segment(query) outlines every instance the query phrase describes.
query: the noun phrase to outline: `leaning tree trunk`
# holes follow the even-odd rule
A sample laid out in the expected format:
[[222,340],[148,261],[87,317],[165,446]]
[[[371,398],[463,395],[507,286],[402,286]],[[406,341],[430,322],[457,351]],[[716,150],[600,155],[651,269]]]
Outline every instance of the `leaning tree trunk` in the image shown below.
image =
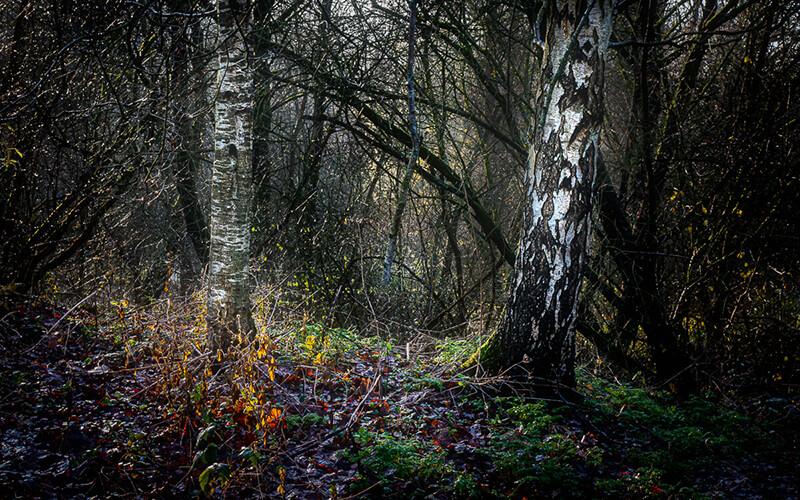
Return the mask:
[[251,313],[249,294],[250,213],[252,180],[253,76],[248,67],[245,33],[249,24],[250,10],[235,0],[218,0],[219,39],[219,56],[218,85],[215,108],[215,155],[211,190],[209,280],[207,304],[208,308],[208,344],[213,353],[224,352],[230,344],[232,336],[237,335],[242,341],[254,338],[255,329]]
[[574,327],[583,268],[587,256],[596,162],[599,150],[605,58],[612,26],[613,8],[611,0],[557,0],[544,3],[550,7],[540,16],[547,28],[534,127],[535,131],[529,154],[520,245],[515,266],[515,277],[499,330],[484,353],[484,366],[495,372],[514,367],[523,370],[544,387],[574,386]]

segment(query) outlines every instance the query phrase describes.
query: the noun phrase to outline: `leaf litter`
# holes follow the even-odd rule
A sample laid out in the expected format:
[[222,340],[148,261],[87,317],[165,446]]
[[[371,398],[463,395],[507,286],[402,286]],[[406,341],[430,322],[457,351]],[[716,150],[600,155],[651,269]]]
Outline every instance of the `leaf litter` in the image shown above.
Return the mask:
[[[793,498],[798,496],[797,450],[780,429],[761,427],[731,414],[700,427],[662,401],[591,378],[582,382],[583,403],[569,405],[541,402],[504,380],[512,392],[500,390],[499,380],[458,375],[457,364],[439,363],[409,346],[393,347],[389,342],[350,331],[288,321],[265,329],[255,346],[230,351],[217,372],[203,350],[203,313],[167,305],[137,308],[125,302],[113,303],[102,310],[85,305],[70,312],[43,303],[20,301],[7,307],[0,328],[0,487],[6,496],[21,498],[162,498],[183,497],[242,498],[373,498],[402,495],[414,498],[653,497]],[[728,425],[726,441],[708,431]],[[691,415],[704,418],[713,413],[704,406]]]

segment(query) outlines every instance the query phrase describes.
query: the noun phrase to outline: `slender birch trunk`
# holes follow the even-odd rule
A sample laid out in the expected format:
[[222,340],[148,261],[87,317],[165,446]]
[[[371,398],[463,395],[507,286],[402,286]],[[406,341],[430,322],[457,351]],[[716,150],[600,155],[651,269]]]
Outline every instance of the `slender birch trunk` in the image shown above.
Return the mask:
[[485,353],[486,366],[495,370],[517,366],[522,367],[536,383],[574,387],[574,323],[576,319],[583,267],[587,259],[596,163],[599,153],[605,59],[612,27],[613,7],[611,0],[556,0],[545,3],[547,11],[542,13],[547,28],[537,104],[534,135],[530,150],[526,180],[524,216],[515,270],[515,277],[499,331]]
[[210,222],[211,229],[208,298],[208,344],[213,353],[224,352],[230,344],[232,336],[236,335],[243,341],[254,338],[255,329],[251,313],[249,294],[250,214],[252,179],[252,144],[254,93],[253,76],[248,66],[245,36],[249,25],[250,11],[242,2],[218,0],[219,49],[218,90],[215,108],[215,154],[212,180]]

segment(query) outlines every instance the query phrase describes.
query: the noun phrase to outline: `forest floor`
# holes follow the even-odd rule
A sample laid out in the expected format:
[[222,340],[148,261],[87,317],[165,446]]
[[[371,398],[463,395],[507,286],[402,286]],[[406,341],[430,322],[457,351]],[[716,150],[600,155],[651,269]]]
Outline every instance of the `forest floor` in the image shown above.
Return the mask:
[[742,414],[712,397],[676,403],[667,393],[622,385],[580,372],[581,403],[548,402],[518,395],[499,397],[497,379],[473,379],[453,369],[475,345],[465,341],[417,342],[397,347],[377,337],[300,322],[285,322],[262,333],[258,348],[238,350],[225,359],[225,369],[213,374],[202,348],[202,315],[190,316],[166,304],[139,309],[123,301],[101,308],[82,305],[67,311],[37,301],[7,301],[0,323],[0,498],[372,498],[400,496],[430,498],[800,498],[797,439],[798,401],[773,398],[752,402]]

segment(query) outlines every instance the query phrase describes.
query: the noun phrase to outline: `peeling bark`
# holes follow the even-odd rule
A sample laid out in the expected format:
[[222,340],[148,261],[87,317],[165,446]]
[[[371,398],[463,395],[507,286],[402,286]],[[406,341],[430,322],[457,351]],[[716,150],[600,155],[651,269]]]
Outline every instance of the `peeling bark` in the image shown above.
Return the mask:
[[211,192],[209,282],[207,302],[208,310],[208,343],[212,353],[226,350],[235,334],[242,341],[254,339],[255,329],[251,313],[249,295],[250,213],[252,182],[253,109],[254,105],[253,74],[248,66],[245,36],[249,24],[250,10],[242,7],[241,2],[218,0],[218,11],[220,43],[219,48],[218,90],[215,108],[215,153]]
[[547,30],[537,106],[536,128],[530,151],[526,179],[523,222],[514,280],[499,332],[487,349],[487,367],[495,371],[515,366],[527,372],[535,381],[569,387],[574,386],[574,331],[583,267],[587,258],[596,163],[599,155],[605,56],[609,41],[613,16],[612,2],[608,0],[584,1],[553,1],[547,13]]

